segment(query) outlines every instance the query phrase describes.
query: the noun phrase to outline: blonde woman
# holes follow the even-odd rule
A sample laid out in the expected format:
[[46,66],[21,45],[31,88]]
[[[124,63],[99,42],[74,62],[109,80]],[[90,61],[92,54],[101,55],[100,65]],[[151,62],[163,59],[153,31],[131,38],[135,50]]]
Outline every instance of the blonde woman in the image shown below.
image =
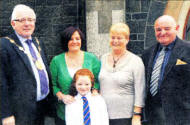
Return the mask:
[[109,119],[110,125],[141,125],[141,111],[144,106],[145,87],[144,66],[141,58],[126,49],[129,41],[130,32],[129,28],[126,24],[122,23],[118,23],[112,25],[110,29],[110,42],[111,52],[108,53],[102,56],[101,62],[102,64],[101,70],[99,75],[100,87],[100,93],[104,98],[107,104],[108,109]]

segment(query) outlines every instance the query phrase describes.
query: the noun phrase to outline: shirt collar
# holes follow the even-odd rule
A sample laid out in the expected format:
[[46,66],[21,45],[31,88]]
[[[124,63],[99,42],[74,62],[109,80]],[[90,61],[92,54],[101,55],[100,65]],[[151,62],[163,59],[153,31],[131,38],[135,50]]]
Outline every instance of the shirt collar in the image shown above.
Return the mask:
[[[91,98],[91,92],[89,92],[84,96],[88,99]],[[76,96],[77,99],[82,99],[83,96],[82,96],[78,93]]]
[[[21,41],[22,44],[25,43],[25,42],[27,39],[21,36],[15,31],[15,33],[20,41]],[[32,38],[29,39],[32,40]]]
[[[176,42],[176,38],[173,42],[166,46],[166,50],[170,50],[168,51],[172,50]],[[164,46],[160,44],[159,45],[159,49],[157,50],[161,51],[161,50]]]

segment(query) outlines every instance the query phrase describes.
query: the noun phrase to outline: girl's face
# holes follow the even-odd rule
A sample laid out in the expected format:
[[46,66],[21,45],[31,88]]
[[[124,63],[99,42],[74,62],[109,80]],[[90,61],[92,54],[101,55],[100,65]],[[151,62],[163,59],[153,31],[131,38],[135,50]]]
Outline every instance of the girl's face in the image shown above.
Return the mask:
[[83,76],[79,75],[77,79],[75,84],[77,92],[82,96],[84,96],[89,92],[91,91],[92,84],[90,79],[89,76]]

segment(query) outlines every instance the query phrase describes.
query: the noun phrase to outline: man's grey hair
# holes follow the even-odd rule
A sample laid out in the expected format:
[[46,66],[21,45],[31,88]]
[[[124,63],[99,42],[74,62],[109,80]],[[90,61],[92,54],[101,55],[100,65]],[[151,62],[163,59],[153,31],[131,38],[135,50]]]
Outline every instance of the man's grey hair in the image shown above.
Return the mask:
[[17,14],[26,10],[28,11],[28,10],[32,12],[33,12],[33,13],[35,17],[34,17],[36,20],[36,15],[33,9],[30,7],[23,4],[19,4],[15,6],[12,13],[11,17],[11,21],[15,20],[16,18],[17,20]]

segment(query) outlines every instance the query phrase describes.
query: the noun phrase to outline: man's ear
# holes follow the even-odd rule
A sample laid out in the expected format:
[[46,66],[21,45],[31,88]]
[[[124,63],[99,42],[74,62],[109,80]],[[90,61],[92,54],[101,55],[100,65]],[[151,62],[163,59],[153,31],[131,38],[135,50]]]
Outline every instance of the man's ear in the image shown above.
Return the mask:
[[11,25],[13,28],[14,30],[15,22],[13,21],[11,21]]
[[178,31],[180,26],[178,24],[176,27],[176,31]]

